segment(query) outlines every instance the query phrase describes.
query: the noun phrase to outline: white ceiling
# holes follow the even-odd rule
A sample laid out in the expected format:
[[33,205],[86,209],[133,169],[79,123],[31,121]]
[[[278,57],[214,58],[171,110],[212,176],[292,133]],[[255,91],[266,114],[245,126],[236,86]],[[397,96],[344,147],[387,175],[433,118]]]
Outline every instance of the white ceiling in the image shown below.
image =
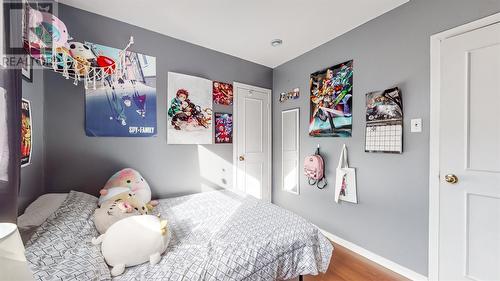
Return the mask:
[[[275,67],[296,57],[351,30],[360,25],[393,9],[410,0],[244,0],[105,0],[59,0],[59,2],[125,22],[195,44],[270,67]],[[271,47],[270,41],[277,38],[284,40],[281,47]]]

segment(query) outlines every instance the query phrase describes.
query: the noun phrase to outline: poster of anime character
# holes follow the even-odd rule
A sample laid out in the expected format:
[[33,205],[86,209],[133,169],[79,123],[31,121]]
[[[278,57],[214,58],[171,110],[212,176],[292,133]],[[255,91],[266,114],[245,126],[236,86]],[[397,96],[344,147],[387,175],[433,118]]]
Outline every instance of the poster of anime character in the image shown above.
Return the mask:
[[[126,51],[124,59],[123,72],[118,79],[112,79],[108,77],[99,82],[97,88],[89,87],[86,91],[86,116],[85,123],[87,136],[98,137],[149,137],[157,135],[156,104],[156,58],[154,57],[129,51]],[[92,43],[85,43],[90,46],[94,56],[104,56],[118,62],[122,50]]]
[[352,113],[353,69],[353,60],[314,73],[310,75],[310,114],[309,135],[315,137],[351,137],[352,133]]
[[232,105],[233,103],[233,86],[232,84],[215,81],[213,81],[213,102],[217,104],[226,105]]
[[197,77],[176,73],[168,72],[168,82],[167,113],[168,117],[167,126],[167,144],[213,144],[212,133],[212,81]]
[[25,99],[22,99],[21,106],[21,167],[25,167],[31,163],[32,149],[32,130],[31,109],[31,105],[29,101]]
[[232,143],[232,135],[233,121],[232,114],[228,113],[215,113],[215,143],[219,144],[222,143]]

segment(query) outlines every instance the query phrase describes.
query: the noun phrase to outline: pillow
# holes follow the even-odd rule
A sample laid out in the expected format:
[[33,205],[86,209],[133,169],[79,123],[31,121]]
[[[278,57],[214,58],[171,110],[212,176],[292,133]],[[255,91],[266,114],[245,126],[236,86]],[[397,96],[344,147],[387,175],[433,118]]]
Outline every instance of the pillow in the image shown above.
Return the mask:
[[53,213],[59,208],[67,197],[67,193],[58,194],[56,193],[51,193],[42,195],[38,198],[27,207],[23,215],[18,217],[17,224],[19,228],[29,228],[34,226],[38,227]]

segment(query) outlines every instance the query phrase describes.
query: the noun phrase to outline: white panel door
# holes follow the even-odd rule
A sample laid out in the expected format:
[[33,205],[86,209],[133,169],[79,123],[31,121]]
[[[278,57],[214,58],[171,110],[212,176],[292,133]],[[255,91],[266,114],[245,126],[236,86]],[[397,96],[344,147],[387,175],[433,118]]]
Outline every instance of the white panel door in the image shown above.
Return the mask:
[[271,91],[266,89],[236,83],[234,84],[235,102],[235,114],[234,119],[235,127],[234,136],[236,176],[236,188],[248,194],[267,201],[271,201],[271,137],[270,133],[271,119]]
[[500,58],[500,22],[444,40],[441,44],[440,146],[439,229],[439,280],[500,280]]

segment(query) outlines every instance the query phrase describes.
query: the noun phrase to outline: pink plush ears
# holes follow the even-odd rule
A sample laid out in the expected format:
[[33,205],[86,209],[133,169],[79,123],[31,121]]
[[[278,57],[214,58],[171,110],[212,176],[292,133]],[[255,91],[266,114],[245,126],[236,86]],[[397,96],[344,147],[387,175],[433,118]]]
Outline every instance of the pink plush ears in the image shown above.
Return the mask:
[[158,205],[159,204],[158,200],[152,200],[148,203],[150,204],[154,207]]
[[104,196],[108,194],[108,190],[106,189],[102,189],[99,191],[100,195]]

